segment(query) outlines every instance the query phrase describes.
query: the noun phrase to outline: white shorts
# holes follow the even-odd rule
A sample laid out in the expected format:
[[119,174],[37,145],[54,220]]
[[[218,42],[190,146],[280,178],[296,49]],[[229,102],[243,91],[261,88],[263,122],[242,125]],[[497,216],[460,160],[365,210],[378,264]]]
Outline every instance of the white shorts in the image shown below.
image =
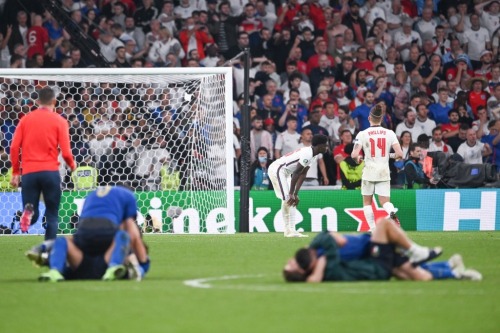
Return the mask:
[[273,185],[274,190],[277,198],[284,201],[288,200],[289,194],[289,190],[291,182],[291,176],[286,174],[280,165],[276,163],[272,163],[268,170],[268,175]]
[[380,196],[390,197],[390,180],[388,181],[369,181],[363,180],[361,186],[361,194],[364,196],[370,196],[374,194],[376,194]]

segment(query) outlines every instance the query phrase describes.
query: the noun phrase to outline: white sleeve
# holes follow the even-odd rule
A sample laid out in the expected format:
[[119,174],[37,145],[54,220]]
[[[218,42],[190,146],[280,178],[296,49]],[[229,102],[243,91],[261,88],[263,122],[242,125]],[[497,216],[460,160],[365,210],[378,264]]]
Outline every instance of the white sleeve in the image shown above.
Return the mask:
[[312,153],[312,149],[302,149],[298,152],[299,156],[299,160],[298,163],[304,167],[308,166],[310,164],[313,157]]

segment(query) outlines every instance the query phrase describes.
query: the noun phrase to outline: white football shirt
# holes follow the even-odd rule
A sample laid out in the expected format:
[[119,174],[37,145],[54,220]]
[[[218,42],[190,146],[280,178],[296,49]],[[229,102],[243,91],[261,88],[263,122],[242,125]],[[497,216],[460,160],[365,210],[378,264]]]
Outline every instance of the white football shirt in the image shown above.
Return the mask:
[[363,170],[362,179],[370,181],[386,181],[390,180],[389,158],[389,154],[392,146],[399,143],[395,133],[391,130],[378,126],[370,127],[358,133],[354,142],[355,145],[361,145],[364,153],[365,166]]
[[313,156],[313,152],[312,147],[303,147],[287,154],[281,157],[272,164],[277,164],[277,172],[284,171],[286,175],[291,175],[297,168],[300,163],[303,167],[307,167],[317,160],[319,155]]

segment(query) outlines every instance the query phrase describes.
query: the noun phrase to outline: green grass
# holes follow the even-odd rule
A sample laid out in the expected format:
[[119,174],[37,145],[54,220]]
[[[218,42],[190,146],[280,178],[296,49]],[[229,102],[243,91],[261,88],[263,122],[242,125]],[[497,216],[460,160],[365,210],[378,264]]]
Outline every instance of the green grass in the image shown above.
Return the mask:
[[[418,242],[427,245],[442,245],[445,249],[445,258],[456,252],[462,253],[466,265],[480,270],[484,276],[483,282],[457,281],[413,282],[327,283],[312,285],[283,283],[280,272],[286,260],[299,247],[306,244],[309,239],[284,239],[282,234],[242,234],[227,236],[175,236],[163,235],[145,236],[151,251],[152,267],[147,279],[139,283],[132,281],[104,282],[99,281],[50,283],[39,283],[36,279],[41,270],[33,267],[23,255],[24,251],[40,241],[40,237],[9,236],[0,238],[0,333],[35,333],[154,332],[403,332],[500,332],[500,232],[475,232],[421,233],[414,232],[409,235]],[[195,288],[184,285],[185,280],[224,276],[234,276],[225,280],[218,279],[207,282],[210,288]]]

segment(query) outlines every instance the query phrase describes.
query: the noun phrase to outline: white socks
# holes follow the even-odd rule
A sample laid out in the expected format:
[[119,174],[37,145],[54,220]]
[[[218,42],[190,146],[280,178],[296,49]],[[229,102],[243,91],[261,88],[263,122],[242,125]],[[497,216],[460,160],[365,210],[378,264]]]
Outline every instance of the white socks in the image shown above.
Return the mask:
[[385,211],[389,214],[394,213],[398,212],[397,211],[394,206],[391,202],[387,202],[383,204],[383,207]]
[[285,201],[282,201],[282,207],[281,205],[282,210],[284,226],[284,231],[285,233],[289,233],[296,230],[292,224],[291,215],[295,215],[291,213],[292,207],[288,206]]
[[367,205],[363,207],[364,214],[370,228],[370,230],[373,230],[375,227],[375,223],[374,214],[371,205]]

